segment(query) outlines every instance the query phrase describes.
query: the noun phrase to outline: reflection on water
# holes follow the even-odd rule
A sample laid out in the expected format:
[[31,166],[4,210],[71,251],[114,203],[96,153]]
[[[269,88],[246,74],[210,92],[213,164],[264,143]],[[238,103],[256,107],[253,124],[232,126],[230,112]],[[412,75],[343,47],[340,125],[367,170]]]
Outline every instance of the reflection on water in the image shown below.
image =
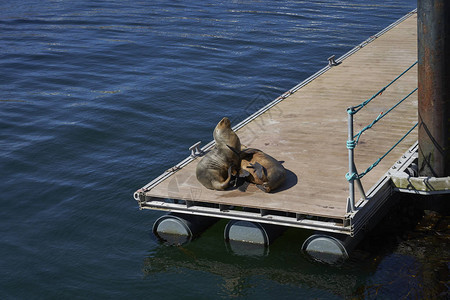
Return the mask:
[[270,247],[270,251],[266,251],[265,255],[255,255],[243,256],[241,251],[238,255],[224,242],[222,233],[225,226],[225,221],[221,221],[207,231],[198,239],[185,246],[169,247],[162,245],[151,256],[146,258],[144,262],[144,272],[149,279],[154,274],[186,269],[217,275],[222,278],[222,287],[228,296],[245,296],[255,285],[249,284],[262,277],[281,285],[298,286],[306,285],[312,288],[329,292],[336,295],[351,295],[352,291],[356,289],[360,283],[360,274],[353,272],[347,272],[346,268],[336,268],[316,263],[303,256],[300,251],[301,245],[310,232],[293,229],[286,232]]
[[[371,255],[373,262],[377,264],[377,271],[366,282],[365,286],[360,287],[357,291],[358,295],[371,298],[396,295],[400,298],[443,299],[449,296],[450,227],[450,218],[448,214],[448,206],[445,202],[445,197],[428,198],[424,197],[414,197],[408,196],[401,196],[400,203],[380,224],[377,228],[360,246],[361,251],[365,251]],[[441,213],[425,209],[431,205]]]
[[[185,270],[196,271],[219,276],[222,282],[221,289],[228,296],[243,296],[255,294],[254,287],[259,286],[251,283],[260,280],[268,280],[267,284],[300,287],[330,293],[328,296],[371,299],[376,298],[390,299],[411,298],[439,298],[448,296],[449,265],[450,217],[431,211],[405,206],[413,202],[409,196],[406,200],[402,197],[375,229],[369,233],[344,264],[333,266],[323,264],[313,261],[302,254],[300,250],[302,243],[313,232],[297,229],[289,229],[267,249],[263,251],[265,255],[252,255],[244,256],[240,253],[235,253],[223,240],[223,231],[226,220],[221,221],[209,229],[199,238],[187,245],[175,247],[161,245],[149,256],[145,258],[143,271],[147,278],[158,273]],[[308,296],[314,298],[314,291]],[[324,294],[316,294],[320,299]]]
[[266,246],[261,244],[257,244],[238,241],[228,240],[225,244],[229,252],[230,252],[236,255],[251,257],[260,257],[267,256],[269,252],[269,247]]

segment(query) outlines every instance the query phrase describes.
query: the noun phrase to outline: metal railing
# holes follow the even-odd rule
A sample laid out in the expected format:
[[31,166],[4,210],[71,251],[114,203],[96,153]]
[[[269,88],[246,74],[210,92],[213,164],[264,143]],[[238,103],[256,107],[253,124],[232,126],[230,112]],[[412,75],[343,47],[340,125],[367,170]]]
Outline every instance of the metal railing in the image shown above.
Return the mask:
[[356,212],[355,201],[355,181],[359,189],[362,199],[368,199],[365,193],[360,179],[378,165],[379,162],[385,157],[412,131],[417,127],[417,123],[402,137],[383,155],[379,158],[362,173],[358,173],[354,160],[354,150],[358,143],[362,133],[371,128],[380,120],[394,109],[415,92],[417,91],[417,87],[406,96],[385,112],[381,112],[373,121],[362,129],[356,134],[354,134],[353,117],[358,112],[374,99],[381,94],[390,86],[417,64],[417,61],[414,63],[387,85],[367,100],[358,105],[349,107],[347,110],[348,118],[348,133],[347,146],[348,152],[349,172],[345,175],[349,183],[349,196],[347,200],[347,213]]

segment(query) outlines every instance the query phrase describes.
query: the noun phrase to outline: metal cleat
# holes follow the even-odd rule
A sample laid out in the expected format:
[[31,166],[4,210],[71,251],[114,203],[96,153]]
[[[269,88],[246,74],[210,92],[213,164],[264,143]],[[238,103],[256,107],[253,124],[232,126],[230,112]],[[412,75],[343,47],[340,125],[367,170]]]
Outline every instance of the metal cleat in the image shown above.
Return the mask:
[[332,56],[328,58],[329,65],[330,67],[339,65],[340,64],[342,63],[340,62],[336,62],[335,59],[335,55],[332,55]]
[[189,148],[190,152],[191,150],[191,157],[195,157],[201,155],[202,153],[202,152],[199,148],[200,143],[201,145],[201,141],[200,141],[196,143],[190,147]]

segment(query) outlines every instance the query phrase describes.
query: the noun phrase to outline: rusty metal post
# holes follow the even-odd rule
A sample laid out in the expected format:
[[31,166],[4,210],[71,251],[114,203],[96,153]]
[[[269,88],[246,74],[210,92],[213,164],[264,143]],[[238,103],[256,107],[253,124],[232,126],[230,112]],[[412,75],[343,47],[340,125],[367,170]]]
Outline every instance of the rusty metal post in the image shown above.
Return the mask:
[[418,100],[419,130],[418,134],[419,146],[419,176],[442,177],[450,176],[450,157],[449,152],[450,140],[450,0],[418,0]]

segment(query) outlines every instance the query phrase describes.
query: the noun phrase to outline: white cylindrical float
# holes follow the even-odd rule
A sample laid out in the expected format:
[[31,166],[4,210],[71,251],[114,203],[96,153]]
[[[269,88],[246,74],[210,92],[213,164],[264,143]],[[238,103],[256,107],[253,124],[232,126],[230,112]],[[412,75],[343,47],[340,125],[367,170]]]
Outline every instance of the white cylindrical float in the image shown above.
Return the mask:
[[232,220],[226,224],[224,232],[224,237],[230,250],[234,253],[242,255],[262,256],[268,254],[268,246],[287,229],[282,226],[239,220]]
[[349,256],[349,252],[353,249],[356,244],[357,240],[349,236],[343,236],[324,234],[314,234],[305,240],[302,246],[302,250],[315,260],[326,263],[333,264],[340,263],[346,260]]
[[153,226],[153,233],[161,240],[170,244],[178,245],[188,243],[195,237],[201,234],[201,233],[220,219],[216,218],[176,213],[170,213],[157,219]]

